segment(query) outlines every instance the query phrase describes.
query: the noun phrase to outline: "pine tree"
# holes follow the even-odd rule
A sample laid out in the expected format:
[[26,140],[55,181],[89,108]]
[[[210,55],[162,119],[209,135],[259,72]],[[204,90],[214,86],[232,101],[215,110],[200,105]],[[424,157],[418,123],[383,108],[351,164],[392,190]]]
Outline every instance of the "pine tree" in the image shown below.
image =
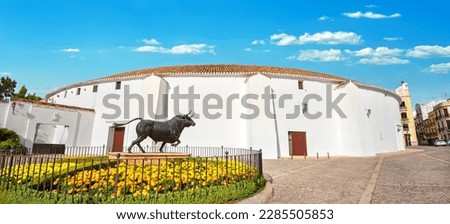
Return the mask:
[[20,98],[24,99],[26,97],[27,89],[25,85],[23,85],[19,91],[16,96],[18,98]]
[[6,98],[13,96],[17,82],[16,81],[11,79],[7,76],[5,77],[1,77],[0,82],[0,100],[4,100]]

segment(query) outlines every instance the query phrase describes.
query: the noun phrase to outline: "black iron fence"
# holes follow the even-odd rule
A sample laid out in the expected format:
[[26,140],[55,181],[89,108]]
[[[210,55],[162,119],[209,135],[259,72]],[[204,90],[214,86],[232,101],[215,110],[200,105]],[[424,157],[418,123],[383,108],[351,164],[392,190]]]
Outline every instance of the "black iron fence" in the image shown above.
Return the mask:
[[[109,151],[104,147],[84,147],[66,150],[66,155],[56,154],[22,154],[8,153],[0,154],[0,193],[26,198],[40,200],[46,203],[222,203],[234,199],[235,195],[242,195],[245,190],[249,194],[254,193],[261,184],[262,168],[262,154],[260,150],[240,149],[221,147],[187,147],[167,147],[164,152],[173,152],[191,154],[190,158],[124,159],[119,157],[109,158],[104,155]],[[70,150],[80,153],[81,157],[73,157],[77,154],[67,154]],[[149,151],[157,151],[157,147],[148,147]],[[90,155],[96,157],[86,157]]]
[[[57,157],[72,157],[77,158],[82,157],[105,156],[112,152],[112,147],[103,145],[104,146],[67,146],[62,149],[60,144],[58,147],[43,147],[24,149],[16,149],[0,150],[0,155],[5,154],[44,155],[51,155]],[[244,155],[257,153],[260,151],[249,148],[240,148],[226,147],[222,146],[218,147],[192,146],[186,145],[184,146],[179,146],[175,147],[171,146],[165,146],[162,151],[165,152],[174,153],[173,152],[190,154],[193,157],[224,157],[227,151],[229,156],[238,155]],[[155,153],[160,152],[159,150],[160,146],[148,146],[143,147],[144,151],[150,153]],[[138,147],[136,145],[131,149],[132,153],[141,153]],[[121,152],[127,152],[128,146],[124,146]]]

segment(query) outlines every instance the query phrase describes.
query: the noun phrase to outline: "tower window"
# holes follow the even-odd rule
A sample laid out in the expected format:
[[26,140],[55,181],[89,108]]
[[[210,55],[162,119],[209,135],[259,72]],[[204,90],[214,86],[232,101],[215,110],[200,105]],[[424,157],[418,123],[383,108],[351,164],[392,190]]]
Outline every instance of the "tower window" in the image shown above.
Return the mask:
[[77,90],[76,95],[80,95],[81,89],[82,88],[77,88]]
[[401,113],[401,118],[406,119],[407,118],[407,114],[405,113]]
[[93,92],[97,92],[98,90],[98,85],[94,85],[93,88]]
[[120,82],[116,82],[115,88],[116,90],[120,90],[121,88],[121,82],[119,81]]

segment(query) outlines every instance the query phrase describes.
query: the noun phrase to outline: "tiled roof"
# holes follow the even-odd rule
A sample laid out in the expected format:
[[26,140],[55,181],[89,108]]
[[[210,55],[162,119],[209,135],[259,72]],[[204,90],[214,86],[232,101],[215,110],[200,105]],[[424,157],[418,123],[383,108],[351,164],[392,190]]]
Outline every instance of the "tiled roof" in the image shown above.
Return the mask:
[[[339,83],[339,86],[345,86],[350,80],[342,77],[316,72],[298,69],[271,66],[249,65],[225,64],[209,64],[207,65],[193,65],[171,66],[151,68],[132,71],[116,74],[97,79],[87,81],[70,85],[59,89],[47,94],[46,99],[57,93],[68,89],[91,84],[106,82],[110,82],[113,80],[136,79],[152,75],[155,75],[163,77],[176,76],[193,76],[205,76],[209,77],[220,76],[244,76],[258,73],[275,77],[285,77],[287,76],[308,79],[318,79],[331,81]],[[381,88],[353,81],[356,85],[384,92],[399,98],[395,93]]]
[[344,78],[332,75],[322,73],[303,70],[291,68],[287,68],[268,66],[246,65],[222,64],[213,64],[209,65],[193,65],[173,66],[152,68],[133,71],[117,74],[102,78],[105,79],[130,78],[134,76],[140,76],[153,74],[162,76],[171,75],[181,74],[188,75],[186,74],[196,75],[207,74],[213,76],[216,74],[252,74],[257,73],[277,75],[293,75],[304,76],[313,78],[326,79],[330,79],[342,81],[346,80]]
[[14,98],[10,101],[16,102],[20,102],[32,104],[44,107],[56,109],[65,109],[79,111],[84,111],[95,112],[95,110],[94,109],[79,107],[66,105],[51,103],[43,101],[34,101],[25,99],[15,98]]

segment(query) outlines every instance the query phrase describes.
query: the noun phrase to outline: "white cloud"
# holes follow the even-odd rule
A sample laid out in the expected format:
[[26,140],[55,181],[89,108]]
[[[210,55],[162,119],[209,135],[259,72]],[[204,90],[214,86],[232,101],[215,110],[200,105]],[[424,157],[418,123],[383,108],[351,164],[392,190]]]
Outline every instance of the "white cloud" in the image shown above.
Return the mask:
[[300,51],[300,55],[296,58],[301,61],[324,62],[341,61],[345,59],[342,57],[341,50],[331,49],[329,50],[306,50]]
[[379,65],[400,64],[408,64],[410,60],[398,58],[404,51],[404,50],[396,48],[392,49],[385,47],[379,47],[375,49],[369,47],[357,51],[345,50],[344,52],[351,55],[358,57],[364,57],[358,62],[361,64],[375,64]]
[[261,52],[265,53],[269,53],[270,51],[269,49],[259,50],[255,50],[249,47],[248,47],[244,49],[244,51],[251,52],[261,53]]
[[292,35],[289,35],[284,33],[271,35],[270,40],[277,45],[281,46],[290,45],[294,44],[299,45],[311,43],[336,45],[339,44],[357,44],[361,42],[361,36],[356,34],[357,33],[340,31],[336,32],[324,31],[323,32],[312,34],[306,33],[298,37],[298,38]]
[[324,16],[319,17],[318,20],[319,21],[320,21],[330,20],[330,17],[324,15]]
[[285,59],[291,60],[289,61],[297,60],[298,56],[294,55],[290,56],[289,56]]
[[160,45],[160,42],[155,39],[151,38],[153,39],[144,39],[141,41],[148,45]]
[[392,49],[390,49],[386,47],[379,47],[375,49],[373,49],[369,47],[356,51],[345,50],[346,53],[351,54],[355,56],[362,57],[375,57],[394,56],[399,56],[404,50],[396,48]]
[[150,46],[143,46],[136,48],[135,51],[140,52],[146,52],[163,53],[167,53],[168,49],[162,47]]
[[279,33],[281,34],[274,34],[270,36],[270,40],[274,42],[277,45],[282,46],[294,44],[299,44],[297,38],[294,36],[283,33]]
[[359,12],[348,13],[344,13],[342,14],[350,18],[357,18],[355,19],[361,18],[378,19],[395,18],[400,17],[402,16],[398,13],[395,13],[390,15],[386,15],[375,13],[368,11],[370,12],[361,13],[363,12],[357,11]]
[[185,45],[180,45],[174,46],[170,48],[166,48],[157,46],[150,46],[152,45],[142,46],[137,48],[133,51],[140,52],[149,52],[156,53],[177,54],[195,54],[208,53],[215,54],[214,49],[214,47],[209,45],[203,44],[183,44]]
[[265,41],[263,40],[255,40],[250,43],[253,45],[265,45]]
[[407,55],[408,56],[417,58],[421,58],[440,57],[450,57],[450,45],[446,47],[444,47],[436,45],[421,45],[415,47],[411,50],[408,50]]
[[0,72],[0,75],[3,76],[10,76],[13,74],[9,72]]
[[205,44],[190,44],[188,45],[181,45],[175,46],[170,49],[170,53],[175,54],[198,54],[207,52],[214,53],[209,51],[213,48]]
[[395,57],[373,57],[371,58],[363,58],[358,62],[361,64],[371,64],[382,65],[401,64],[408,64],[409,62],[410,61],[406,59],[402,59]]
[[384,37],[383,40],[390,41],[396,41],[403,40],[403,38],[401,37]]
[[431,73],[440,73],[445,74],[449,72],[450,70],[450,62],[447,63],[433,64],[427,68],[423,70],[423,71]]
[[338,44],[358,44],[361,40],[360,36],[355,33],[351,32],[346,32],[340,31],[333,33],[329,31],[323,31],[325,32],[317,33],[310,35],[309,33],[305,33],[305,34],[299,37],[300,42],[304,44],[306,43],[310,43],[331,44],[333,45]]
[[74,48],[68,48],[64,49],[61,49],[62,53],[63,52],[75,53],[80,52],[80,49]]

